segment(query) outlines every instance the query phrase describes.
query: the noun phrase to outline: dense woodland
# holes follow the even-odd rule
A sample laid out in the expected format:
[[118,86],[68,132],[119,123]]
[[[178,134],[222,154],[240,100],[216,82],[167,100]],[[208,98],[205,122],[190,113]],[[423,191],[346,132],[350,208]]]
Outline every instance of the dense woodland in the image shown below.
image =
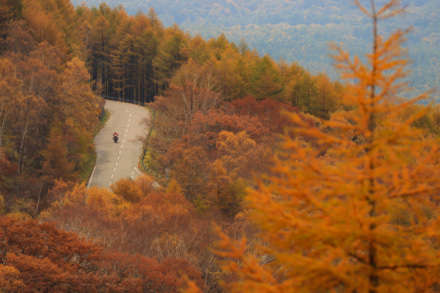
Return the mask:
[[[357,8],[352,0],[310,1],[295,0],[285,1],[264,0],[260,1],[226,0],[211,1],[195,0],[166,0],[162,1],[142,0],[109,0],[105,3],[113,7],[120,5],[130,14],[134,15],[139,11],[147,12],[153,6],[160,20],[169,26],[175,23],[193,35],[198,34],[206,39],[224,34],[229,40],[239,43],[243,39],[262,55],[268,54],[276,60],[282,58],[288,62],[296,62],[314,74],[324,72],[333,80],[338,80],[340,76],[333,66],[333,61],[328,55],[329,43],[344,44],[349,51],[360,56],[365,53],[365,49],[371,42],[371,22]],[[440,81],[438,61],[440,60],[439,33],[440,8],[437,0],[403,0],[402,4],[408,7],[402,17],[389,19],[381,24],[380,31],[385,35],[396,29],[411,26],[413,31],[408,37],[408,41],[402,45],[409,49],[409,56],[415,62],[409,66],[413,71],[408,80],[415,91],[405,93],[408,98],[437,86]],[[103,0],[72,0],[76,6],[84,2],[88,4],[98,6]],[[362,0],[360,2],[369,5],[369,0]]]
[[[346,83],[334,82],[325,74],[313,74],[296,64],[261,56],[244,41],[232,42],[223,35],[209,39],[191,35],[175,25],[165,27],[153,9],[131,16],[122,8],[74,6],[67,0],[2,0],[0,15],[0,215],[0,288],[8,292],[48,291],[107,292],[174,292],[189,286],[189,291],[218,292],[230,291],[275,292],[292,290],[381,292],[396,288],[410,292],[434,290],[438,285],[436,277],[440,267],[438,247],[438,167],[440,107],[419,105],[426,95],[413,100],[400,99],[407,87],[398,81],[405,78],[406,60],[401,48],[405,35],[400,31],[385,39],[373,34],[374,50],[364,65],[344,51],[336,51],[335,59]],[[86,188],[85,183],[94,163],[93,136],[105,120],[103,97],[145,105],[156,114],[154,120],[145,120],[145,127],[153,127],[144,159],[150,173],[133,180],[123,179],[107,188]],[[399,9],[397,1],[391,0],[388,8],[380,11],[379,18]],[[160,182],[161,188],[153,188],[153,182]]]

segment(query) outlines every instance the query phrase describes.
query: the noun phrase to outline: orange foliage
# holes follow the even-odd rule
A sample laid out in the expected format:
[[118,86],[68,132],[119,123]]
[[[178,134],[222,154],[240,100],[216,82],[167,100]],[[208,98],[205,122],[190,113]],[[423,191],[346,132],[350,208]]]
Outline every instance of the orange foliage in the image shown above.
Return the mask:
[[[293,125],[283,137],[282,149],[275,159],[274,173],[265,181],[261,180],[257,189],[249,189],[248,202],[253,222],[259,229],[262,243],[256,253],[247,254],[246,239],[234,241],[222,234],[218,252],[219,256],[233,259],[224,263],[224,269],[233,274],[227,289],[234,292],[432,292],[437,285],[437,277],[440,266],[440,252],[437,244],[440,239],[440,220],[438,210],[440,183],[440,171],[439,167],[440,143],[438,138],[426,135],[422,130],[412,127],[412,123],[424,115],[426,110],[421,110],[402,120],[402,113],[427,95],[410,100],[400,100],[396,98],[405,85],[398,80],[406,76],[405,67],[407,63],[401,48],[405,33],[397,30],[387,40],[377,34],[377,21],[393,16],[401,11],[398,0],[391,0],[378,10],[372,0],[372,10],[368,11],[357,3],[365,13],[373,19],[374,35],[373,52],[367,55],[368,64],[364,64],[356,57],[351,61],[349,54],[340,50],[335,58],[344,78],[350,81],[344,104],[351,106],[351,110],[340,113],[336,119],[324,121],[322,129],[312,128],[297,114],[288,114]],[[300,136],[314,137],[317,142],[312,146],[308,145]],[[263,261],[264,256],[269,256],[270,261]]]
[[191,220],[191,216],[194,212],[191,203],[182,195],[184,194],[174,191],[165,193],[161,192],[154,192],[150,193],[145,197],[136,205],[131,205],[121,216],[134,227],[138,227],[141,229],[146,229],[146,227],[151,227],[147,230],[156,229],[154,226],[160,226],[160,230],[163,232],[170,232],[180,227],[178,226],[187,226]]
[[65,207],[81,205],[85,205],[87,193],[85,183],[73,186],[72,189],[72,184],[67,183],[62,180],[55,180],[55,185],[53,189],[49,192],[49,196],[54,203],[62,207],[65,206]]
[[133,184],[140,190],[143,195],[147,194],[153,191],[154,187],[154,182],[155,184],[154,178],[153,178],[149,176],[140,176],[133,181]]
[[21,278],[20,277],[20,273],[15,267],[6,265],[2,265],[4,266],[0,266],[0,288],[8,292],[17,292],[24,289],[25,287]]
[[[61,37],[72,24],[66,25],[65,21],[72,18],[73,6],[67,1],[25,1],[28,9],[23,21],[11,21],[5,31],[7,36],[4,45],[5,50],[0,61],[0,138],[0,145],[9,162],[4,184],[0,187],[7,203],[7,211],[24,210],[31,214],[37,213],[40,207],[47,204],[46,193],[53,186],[54,180],[62,178],[66,181],[77,181],[79,172],[89,163],[93,151],[92,142],[92,132],[98,123],[99,105],[100,98],[94,96],[90,88],[88,72],[83,63],[75,58],[66,63],[66,44],[63,38],[74,40],[73,35]],[[40,44],[35,38],[39,38]]]
[[254,97],[248,96],[241,99],[238,99],[231,102],[232,110],[237,114],[241,116],[246,116],[257,117],[259,122],[265,127],[271,130],[271,132],[282,133],[284,129],[291,121],[284,115],[279,114],[284,111],[292,113],[299,113],[298,109],[273,99],[265,99],[261,101],[257,101]]
[[117,196],[108,189],[99,189],[96,187],[92,187],[87,191],[87,195],[86,204],[92,211],[105,216],[110,216],[116,213]]
[[135,203],[140,201],[142,197],[142,192],[140,188],[133,184],[132,183],[130,179],[123,178],[123,179],[118,180],[116,183],[111,185],[111,188],[114,193],[126,201]]
[[[147,190],[141,196],[140,201],[128,203],[121,197],[107,190],[94,188],[87,190],[83,185],[77,186],[71,191],[67,191],[65,195],[61,197],[63,204],[56,202],[52,204],[51,208],[42,214],[42,219],[50,221],[67,231],[75,231],[80,236],[95,242],[111,250],[123,251],[131,253],[156,258],[162,267],[169,268],[171,263],[176,267],[176,271],[171,270],[167,275],[164,270],[159,275],[169,279],[176,272],[182,269],[182,276],[186,275],[200,284],[197,278],[198,274],[194,267],[204,273],[206,278],[215,265],[212,261],[212,254],[205,249],[213,237],[207,222],[201,221],[197,215],[191,203],[183,195],[180,188],[176,182],[171,182],[166,190],[151,188],[152,179],[140,177],[132,181],[123,181],[128,190],[134,189]],[[51,191],[51,195],[59,194],[66,187],[65,183],[58,181],[57,186]],[[128,281],[124,284],[129,288],[139,281]],[[84,199],[73,202],[72,198],[79,198]],[[177,287],[184,284],[176,280]],[[134,267],[128,271],[136,269],[137,265],[130,264]],[[72,205],[66,205],[68,198]],[[130,262],[136,260],[129,258]]]
[[0,248],[3,252],[0,256],[0,285],[9,291],[18,291],[22,292],[31,290],[54,291],[99,292],[104,291],[119,292],[151,290],[174,292],[185,286],[184,275],[202,287],[202,282],[198,271],[186,261],[182,259],[165,259],[160,263],[156,260],[139,255],[131,255],[124,253],[112,253],[104,250],[100,247],[80,240],[75,234],[64,232],[55,228],[53,224],[44,223],[39,224],[35,221],[22,221],[6,217],[0,217]]
[[252,158],[249,154],[252,149],[255,148],[256,144],[252,139],[250,139],[246,132],[241,132],[236,135],[233,133],[225,131],[220,132],[220,133],[216,143],[216,147],[218,150],[220,158],[228,172],[233,172],[240,175],[243,173],[247,174],[251,172],[241,172],[240,168],[244,168]]
[[67,181],[71,181],[75,179],[75,175],[74,170],[75,164],[68,159],[68,150],[66,144],[61,135],[61,130],[53,127],[49,133],[48,144],[47,149],[43,151],[43,156],[45,157],[45,161],[43,167],[43,174],[51,179],[63,179]]
[[234,114],[230,115],[218,110],[217,111],[211,110],[205,114],[201,113],[196,113],[189,129],[188,134],[184,137],[184,141],[191,145],[201,145],[210,150],[214,148],[218,135],[221,131],[227,131],[235,133],[241,132],[245,132],[253,139],[259,142],[263,140],[264,137],[270,136],[269,128],[262,125],[262,121],[256,117],[252,117],[248,115],[238,115]]
[[[26,18],[27,22],[35,37],[39,42],[46,41],[50,44],[59,48],[62,53],[67,53],[67,48],[66,43],[63,38],[63,34],[66,34],[62,30],[64,25],[68,25],[65,22],[73,16],[76,14],[73,11],[73,5],[67,2],[67,7],[61,7],[63,2],[64,1],[46,1],[32,1],[26,0],[25,3],[27,13]],[[66,15],[62,16],[63,12]]]

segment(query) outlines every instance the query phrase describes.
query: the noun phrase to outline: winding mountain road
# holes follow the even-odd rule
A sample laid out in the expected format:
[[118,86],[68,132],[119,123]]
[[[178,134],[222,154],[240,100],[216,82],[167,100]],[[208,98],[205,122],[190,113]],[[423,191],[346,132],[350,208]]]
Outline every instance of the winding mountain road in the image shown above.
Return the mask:
[[[140,137],[145,138],[148,129],[145,125],[141,125],[141,121],[150,115],[149,111],[143,107],[137,105],[126,103],[106,100],[105,109],[110,112],[110,117],[103,128],[95,138],[95,147],[97,155],[96,163],[89,181],[88,186],[109,187],[111,183],[118,181],[119,179],[128,177],[134,179],[142,173],[137,168],[140,157],[142,153],[142,141]],[[119,139],[117,143],[113,143],[112,134],[116,131],[119,135]]]

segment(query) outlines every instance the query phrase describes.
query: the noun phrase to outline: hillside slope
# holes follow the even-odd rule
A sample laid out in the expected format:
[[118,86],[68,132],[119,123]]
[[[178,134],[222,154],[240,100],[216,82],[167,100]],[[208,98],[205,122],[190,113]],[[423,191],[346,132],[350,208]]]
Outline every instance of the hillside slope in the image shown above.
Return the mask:
[[[268,54],[276,60],[282,57],[289,62],[297,62],[314,73],[325,72],[335,79],[339,77],[332,67],[332,61],[328,56],[328,46],[331,41],[343,45],[353,53],[360,54],[370,43],[371,27],[365,18],[351,1],[344,0],[320,1],[313,0],[309,1],[295,0],[278,1],[268,0],[261,1],[227,0],[210,1],[192,0],[168,0],[160,1],[144,0],[108,0],[107,4],[113,7],[121,4],[129,14],[135,14],[140,10],[146,13],[152,6],[166,26],[176,23],[192,35],[199,34],[205,38],[215,37],[223,33],[228,39],[237,43],[243,38],[251,48],[256,49],[261,55]],[[407,10],[405,17],[391,20],[384,23],[384,34],[394,29],[412,26],[413,30],[406,45],[409,50],[409,56],[414,62],[412,68],[411,84],[415,89],[415,94],[434,87],[440,83],[439,63],[440,59],[440,7],[436,0],[406,0]],[[101,0],[86,0],[88,6],[98,6]],[[81,0],[74,0],[72,4],[79,5]],[[368,5],[369,1],[362,0],[361,3]]]

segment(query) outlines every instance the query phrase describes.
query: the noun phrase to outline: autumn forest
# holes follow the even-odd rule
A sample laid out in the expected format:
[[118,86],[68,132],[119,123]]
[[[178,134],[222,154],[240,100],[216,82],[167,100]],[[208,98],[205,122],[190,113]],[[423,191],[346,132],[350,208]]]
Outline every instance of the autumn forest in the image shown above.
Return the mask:
[[[408,61],[402,47],[408,35],[405,27],[385,36],[378,34],[382,20],[399,17],[403,9],[398,0],[371,2],[364,6],[354,0],[360,11],[370,18],[371,44],[361,59],[337,47],[329,48],[342,80],[331,80],[325,73],[313,74],[298,64],[261,56],[244,41],[235,44],[223,35],[208,39],[189,34],[176,25],[165,27],[152,8],[147,14],[128,15],[122,6],[111,8],[103,2],[99,7],[74,6],[67,0],[0,0],[0,292],[439,292],[440,284],[436,277],[440,271],[440,161],[440,106],[430,102],[429,92],[412,99],[405,96]],[[108,188],[86,187],[96,159],[94,138],[110,115],[104,108],[107,99],[138,104],[153,113],[141,126],[150,129],[140,161],[144,174],[134,179],[121,179]]]

